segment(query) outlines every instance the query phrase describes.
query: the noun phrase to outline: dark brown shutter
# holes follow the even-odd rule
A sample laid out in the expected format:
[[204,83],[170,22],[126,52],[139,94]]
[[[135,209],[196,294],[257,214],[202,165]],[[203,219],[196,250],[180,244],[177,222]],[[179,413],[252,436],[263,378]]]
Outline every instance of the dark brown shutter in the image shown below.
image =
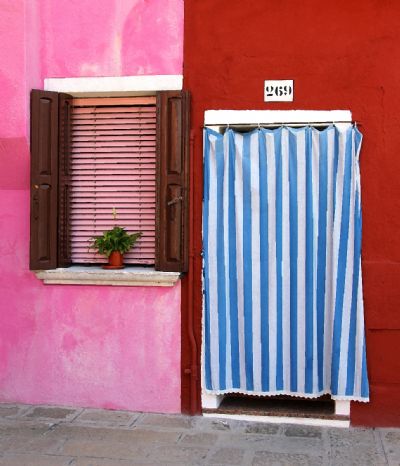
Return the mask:
[[65,267],[71,265],[71,252],[69,226],[70,209],[69,207],[70,193],[70,175],[71,131],[72,96],[65,94],[59,94],[59,157],[58,174],[59,178],[58,193],[58,260],[57,267]]
[[190,94],[186,91],[170,91],[157,93],[157,195],[156,218],[156,270],[187,272],[188,262],[188,230],[189,148],[190,118]]
[[[30,247],[30,269],[52,269],[68,263],[67,244],[67,179],[68,169],[69,107],[68,100],[69,96],[48,91],[32,90],[31,95],[31,214]],[[59,183],[59,171],[61,175]],[[60,236],[62,241],[58,241]]]
[[30,269],[49,269],[57,267],[57,219],[58,201],[57,197],[58,187],[58,93],[37,90],[33,90],[31,94],[31,215],[30,248]]

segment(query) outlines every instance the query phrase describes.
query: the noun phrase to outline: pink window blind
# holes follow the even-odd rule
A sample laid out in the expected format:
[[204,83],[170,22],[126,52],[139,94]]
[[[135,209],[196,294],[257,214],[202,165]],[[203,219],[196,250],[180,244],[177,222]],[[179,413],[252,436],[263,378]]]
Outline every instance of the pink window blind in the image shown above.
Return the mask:
[[131,251],[124,256],[124,262],[130,264],[155,264],[155,230],[156,130],[156,97],[132,97],[127,98],[73,98],[72,125],[70,218],[71,248],[72,263],[91,263],[104,262],[105,258],[88,249],[90,238],[116,225],[126,228],[130,233],[141,231],[142,236]]

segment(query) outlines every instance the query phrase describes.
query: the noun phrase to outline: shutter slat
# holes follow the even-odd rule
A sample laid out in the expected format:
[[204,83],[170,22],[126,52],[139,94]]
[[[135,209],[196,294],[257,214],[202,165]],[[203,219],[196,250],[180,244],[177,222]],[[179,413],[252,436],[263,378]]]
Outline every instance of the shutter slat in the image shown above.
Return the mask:
[[126,114],[125,117],[118,117],[114,118],[114,115],[110,114],[109,113],[107,117],[103,115],[100,119],[95,115],[91,115],[91,117],[86,116],[85,118],[72,118],[72,122],[74,126],[89,125],[100,127],[105,125],[109,126],[110,125],[112,126],[116,124],[130,127],[139,124],[143,124],[152,123],[155,116],[155,112],[153,113],[148,113]]
[[[127,209],[135,204],[139,205],[144,204],[149,204],[153,205],[155,204],[153,196],[151,194],[147,193],[141,196],[139,203],[138,200],[138,192],[131,196],[122,196],[125,199],[121,199],[121,196],[112,198],[109,193],[103,197],[99,196],[93,202],[94,196],[93,192],[82,192],[81,195],[71,199],[71,209],[80,204],[81,202],[83,206],[91,205],[89,203],[97,208],[103,208],[106,206],[111,206],[109,211],[110,215],[113,208],[117,209],[117,212],[125,206]],[[117,202],[119,204],[116,206]]]
[[[92,220],[90,217],[95,213],[97,221],[98,220],[110,222],[110,213],[105,209],[98,209],[96,206],[96,209],[74,208],[71,211],[71,222],[76,218],[85,221],[89,219]],[[133,206],[129,212],[122,211],[118,213],[119,221],[130,221],[131,210],[133,212],[139,217],[142,218],[154,219],[153,211],[154,205],[149,204],[145,207],[139,206]]]
[[94,115],[97,118],[110,118],[110,114],[114,117],[119,118],[123,118],[126,116],[133,116],[138,114],[151,115],[155,115],[155,111],[153,106],[147,107],[146,106],[142,107],[121,107],[119,108],[113,107],[110,109],[99,107],[98,108],[92,107],[86,107],[80,108],[75,106],[74,118],[77,119],[93,118]]
[[119,141],[124,142],[139,141],[143,142],[144,141],[153,141],[155,133],[148,135],[131,135],[133,136],[127,135],[114,136],[106,135],[94,135],[90,134],[81,136],[75,136],[74,139],[75,144],[77,145],[82,142],[101,142],[114,141],[118,142]]
[[112,131],[117,130],[126,131],[133,130],[137,131],[141,129],[149,129],[155,127],[150,120],[141,119],[136,122],[128,123],[130,122],[124,123],[116,120],[114,124],[103,124],[99,123],[83,124],[72,124],[72,130],[75,131],[83,130],[100,131]]
[[[89,106],[87,107],[94,106],[98,107],[107,105],[114,107],[121,105],[132,105],[132,97],[111,97],[107,98],[97,97],[95,98],[78,98],[74,99],[74,104],[77,106]],[[156,98],[152,96],[147,96],[143,97],[134,97],[136,105],[154,105]]]
[[[94,224],[93,222],[89,223],[87,218],[86,223],[82,220],[74,220],[74,216],[71,221],[71,225],[78,227],[86,231],[101,231],[107,230],[111,220],[97,220]],[[130,221],[124,220],[124,226],[127,228],[131,228],[131,227],[143,232],[148,231],[154,232],[155,228],[155,223],[151,218],[147,218],[143,217],[136,221]],[[76,240],[79,236],[73,239]]]
[[97,147],[89,148],[72,148],[72,160],[76,160],[77,158],[81,158],[83,160],[88,159],[97,160],[101,160],[104,158],[130,158],[134,157],[138,161],[143,158],[144,159],[149,158],[154,158],[155,154],[155,148],[146,146],[142,148],[138,147],[136,148],[132,148],[118,147],[113,150],[110,148]]
[[[75,263],[105,263],[106,259],[87,250],[91,238],[116,225],[123,226],[130,232],[142,231],[142,236],[137,242],[133,250],[126,254],[124,258],[125,263],[154,264],[155,258],[155,212],[156,122],[155,97],[149,98],[123,98],[119,100],[114,98],[74,99],[72,120],[71,169],[72,186],[70,193],[70,226],[72,233],[72,258]],[[116,220],[112,216],[113,208],[116,212]]]
[[[73,199],[81,194],[84,195],[88,193],[93,195],[97,193],[97,198],[109,197],[111,192],[115,192],[117,198],[126,193],[126,197],[137,197],[137,193],[143,192],[144,197],[150,197],[154,198],[154,189],[155,187],[153,182],[148,182],[142,187],[134,186],[128,187],[130,186],[117,189],[115,187],[107,185],[103,187],[101,184],[86,190],[83,189],[79,190],[71,189],[71,199]],[[129,193],[133,193],[133,196],[129,196]]]
[[143,136],[147,137],[147,136],[151,137],[156,135],[156,130],[155,126],[150,128],[134,129],[126,129],[113,132],[109,130],[97,130],[95,134],[92,129],[76,130],[73,131],[71,127],[71,133],[76,137],[85,138],[89,137],[90,138],[113,138],[113,137],[117,140],[122,139],[126,137],[134,137],[139,138]]
[[155,173],[155,163],[144,163],[140,161],[136,162],[128,163],[126,161],[120,162],[118,161],[113,163],[113,165],[111,161],[101,162],[97,160],[90,162],[89,160],[84,162],[79,162],[79,163],[75,161],[71,164],[74,169],[83,171],[96,169],[98,167],[106,167],[107,170],[111,164],[111,167],[116,166],[122,169],[128,169],[133,166],[144,170],[151,171]]
[[[115,142],[128,143],[124,145],[116,146],[114,151],[113,151],[116,155],[120,154],[126,157],[128,151],[128,157],[130,151],[135,158],[141,152],[145,154],[150,153],[154,153],[157,149],[151,144],[141,143],[134,141],[125,141],[121,140]],[[90,144],[75,145],[73,148],[77,153],[81,153],[88,155],[92,151],[84,149],[93,149],[92,153],[102,153],[102,147],[110,148],[109,141],[105,141],[105,143],[100,142],[100,143],[88,141]],[[121,151],[120,148],[121,147],[130,149]]]
[[90,152],[90,149],[96,151],[102,151],[102,149],[115,149],[111,152],[118,152],[121,148],[128,149],[130,148],[135,149],[139,148],[140,149],[144,148],[146,151],[148,147],[155,147],[155,143],[151,141],[136,142],[134,141],[130,142],[124,141],[108,141],[104,142],[90,142],[84,143],[74,144],[73,149],[80,152]]
[[107,146],[110,144],[116,147],[120,145],[130,146],[136,147],[140,147],[148,145],[153,145],[154,141],[154,137],[150,136],[122,136],[117,138],[110,136],[98,136],[100,137],[92,136],[93,137],[86,136],[88,137],[74,138],[74,147],[90,147],[95,146],[96,148],[100,146]]

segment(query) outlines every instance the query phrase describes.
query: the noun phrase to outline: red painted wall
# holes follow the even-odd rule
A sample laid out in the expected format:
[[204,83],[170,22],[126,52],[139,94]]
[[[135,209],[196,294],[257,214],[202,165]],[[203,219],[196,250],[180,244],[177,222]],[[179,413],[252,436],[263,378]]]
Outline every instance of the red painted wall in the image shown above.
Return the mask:
[[[248,2],[237,0],[185,0],[184,86],[192,92],[192,125],[195,137],[193,168],[197,179],[194,187],[195,239],[195,291],[194,303],[197,341],[200,339],[201,294],[200,275],[202,172],[202,127],[205,109],[350,109],[364,136],[361,159],[363,208],[363,263],[368,365],[372,401],[368,404],[352,403],[351,420],[354,425],[400,425],[400,215],[400,154],[400,84],[400,1],[378,0],[321,2],[317,0],[295,1],[291,0]],[[263,100],[263,83],[264,79],[295,79],[295,99],[293,103],[265,104]]]

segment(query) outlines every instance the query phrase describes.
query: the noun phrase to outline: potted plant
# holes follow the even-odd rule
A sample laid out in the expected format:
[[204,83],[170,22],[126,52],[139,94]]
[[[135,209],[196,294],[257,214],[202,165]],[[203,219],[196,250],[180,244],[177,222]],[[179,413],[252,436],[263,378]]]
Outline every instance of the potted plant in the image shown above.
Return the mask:
[[110,230],[104,231],[102,235],[92,237],[91,240],[90,248],[95,250],[99,253],[106,256],[108,259],[108,265],[104,265],[103,268],[112,269],[116,269],[123,268],[123,255],[132,248],[142,233],[140,232],[130,234],[122,227],[116,226]]

